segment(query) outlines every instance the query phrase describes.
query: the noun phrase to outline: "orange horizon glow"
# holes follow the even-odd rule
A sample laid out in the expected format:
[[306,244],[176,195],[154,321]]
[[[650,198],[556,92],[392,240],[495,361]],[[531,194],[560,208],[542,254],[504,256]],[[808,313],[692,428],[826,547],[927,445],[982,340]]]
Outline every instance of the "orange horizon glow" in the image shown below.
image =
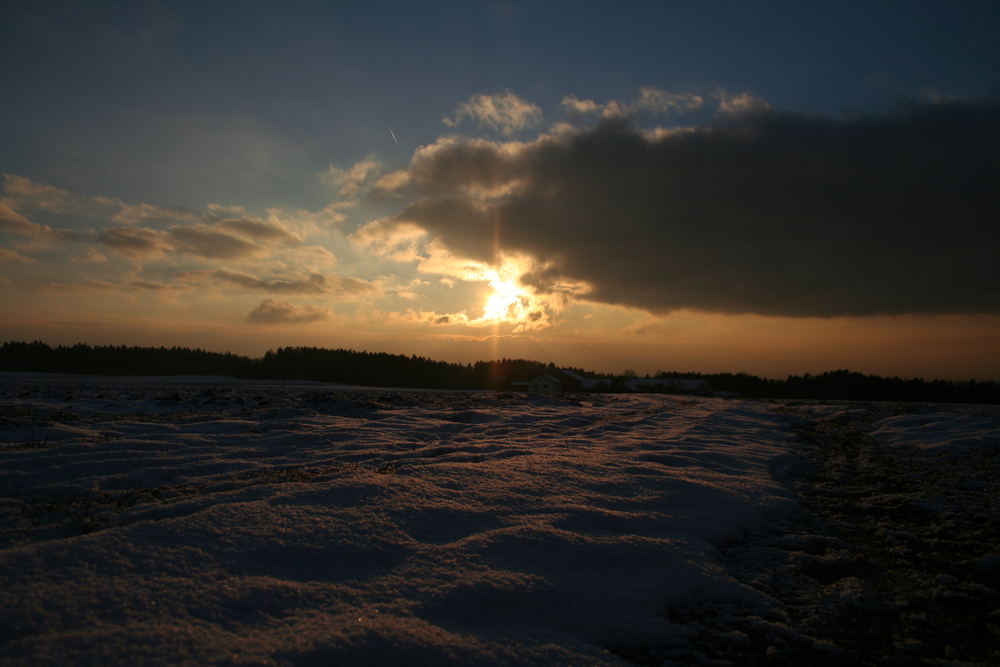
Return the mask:
[[80,342],[95,345],[180,346],[259,357],[267,350],[290,346],[341,348],[423,356],[431,359],[461,363],[500,358],[523,358],[610,374],[633,368],[641,375],[666,370],[685,372],[742,372],[773,378],[843,369],[884,376],[919,377],[926,379],[1000,381],[1000,316],[910,316],[820,319],[801,319],[680,312],[660,318],[633,312],[634,325],[595,336],[594,331],[607,331],[606,322],[630,315],[619,308],[571,306],[559,327],[511,334],[511,323],[495,323],[484,330],[459,326],[412,325],[407,334],[390,324],[373,321],[329,321],[261,327],[238,321],[215,323],[192,318],[163,319],[110,316],[97,319],[62,315],[49,319],[0,310],[0,340],[41,341],[51,345],[71,345]]

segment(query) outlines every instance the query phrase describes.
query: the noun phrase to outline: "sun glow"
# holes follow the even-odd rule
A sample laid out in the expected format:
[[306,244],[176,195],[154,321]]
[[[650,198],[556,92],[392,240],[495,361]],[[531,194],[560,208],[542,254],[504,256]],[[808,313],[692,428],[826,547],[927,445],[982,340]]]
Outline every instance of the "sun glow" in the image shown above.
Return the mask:
[[484,306],[482,318],[486,320],[497,321],[508,321],[515,322],[519,320],[519,306],[522,310],[530,301],[528,297],[518,285],[515,280],[501,278],[496,271],[490,271],[489,286],[493,289],[493,293],[488,297]]
[[528,287],[522,285],[519,279],[525,269],[523,263],[506,259],[500,267],[486,269],[482,276],[492,290],[484,303],[482,315],[473,322],[488,325],[515,324],[514,332],[548,325],[548,311],[551,307],[544,298],[536,294]]
[[558,323],[560,315],[566,308],[571,298],[586,294],[590,287],[582,282],[563,279],[546,283],[544,288],[538,289],[532,280],[525,278],[548,270],[549,264],[541,264],[533,258],[519,255],[503,255],[498,263],[490,264],[454,256],[446,250],[434,247],[434,251],[420,267],[421,272],[443,274],[448,285],[455,285],[454,281],[485,284],[489,287],[478,309],[444,313],[429,311],[410,312],[405,319],[437,325],[464,326],[472,328],[489,327],[494,329],[494,335],[518,334],[548,328]]

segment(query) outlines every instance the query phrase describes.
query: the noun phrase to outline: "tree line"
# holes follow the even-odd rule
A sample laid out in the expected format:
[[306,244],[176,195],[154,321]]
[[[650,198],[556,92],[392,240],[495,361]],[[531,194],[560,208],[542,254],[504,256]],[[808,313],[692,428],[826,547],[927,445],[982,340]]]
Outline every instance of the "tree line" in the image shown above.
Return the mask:
[[506,359],[463,364],[431,360],[422,357],[362,351],[308,347],[287,347],[269,351],[261,358],[179,347],[94,346],[81,343],[70,346],[50,346],[42,342],[13,342],[0,344],[0,370],[108,375],[221,375],[236,378],[306,380],[387,387],[454,389],[506,389],[515,381],[526,381],[555,367],[551,364],[519,359]]
[[[286,347],[268,351],[260,358],[179,347],[93,346],[82,344],[52,347],[42,342],[11,342],[0,344],[0,370],[108,375],[217,375],[253,379],[309,380],[370,386],[445,389],[509,389],[512,382],[523,381],[557,370],[553,364],[521,359],[504,359],[466,364],[437,361],[414,355],[309,347]],[[768,379],[744,373],[659,372],[656,377],[704,378],[716,391],[737,393],[742,396],[765,398],[1000,403],[1000,384],[995,382],[927,380],[879,377],[841,369],[815,375],[791,375],[784,379]],[[584,376],[597,376],[581,369],[571,369]],[[623,374],[612,387],[623,388]]]
[[955,382],[936,379],[926,380],[919,378],[881,377],[843,369],[816,374],[790,375],[785,379],[767,379],[744,373],[695,373],[661,372],[656,377],[679,377],[704,379],[717,391],[736,392],[743,396],[765,398],[894,401],[911,402],[933,402],[1000,403],[1000,386],[997,382],[972,380]]

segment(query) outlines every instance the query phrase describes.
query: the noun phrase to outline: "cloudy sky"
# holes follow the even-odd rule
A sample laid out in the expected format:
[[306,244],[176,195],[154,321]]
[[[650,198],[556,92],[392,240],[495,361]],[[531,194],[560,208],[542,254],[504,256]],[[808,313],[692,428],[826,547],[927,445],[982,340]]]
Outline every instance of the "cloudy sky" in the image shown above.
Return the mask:
[[0,8],[0,338],[61,343],[184,345],[256,355],[279,345],[313,345],[397,352],[462,362],[499,356],[532,358],[608,372],[674,370],[745,371],[772,377],[842,368],[892,375],[1000,380],[1000,6],[994,2],[455,2],[13,2]]

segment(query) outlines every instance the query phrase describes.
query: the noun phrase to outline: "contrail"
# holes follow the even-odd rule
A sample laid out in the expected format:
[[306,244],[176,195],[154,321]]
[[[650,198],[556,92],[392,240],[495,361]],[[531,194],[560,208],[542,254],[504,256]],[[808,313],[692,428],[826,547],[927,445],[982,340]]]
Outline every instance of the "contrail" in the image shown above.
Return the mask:
[[399,145],[399,143],[391,127],[389,130],[390,134],[397,146]]

